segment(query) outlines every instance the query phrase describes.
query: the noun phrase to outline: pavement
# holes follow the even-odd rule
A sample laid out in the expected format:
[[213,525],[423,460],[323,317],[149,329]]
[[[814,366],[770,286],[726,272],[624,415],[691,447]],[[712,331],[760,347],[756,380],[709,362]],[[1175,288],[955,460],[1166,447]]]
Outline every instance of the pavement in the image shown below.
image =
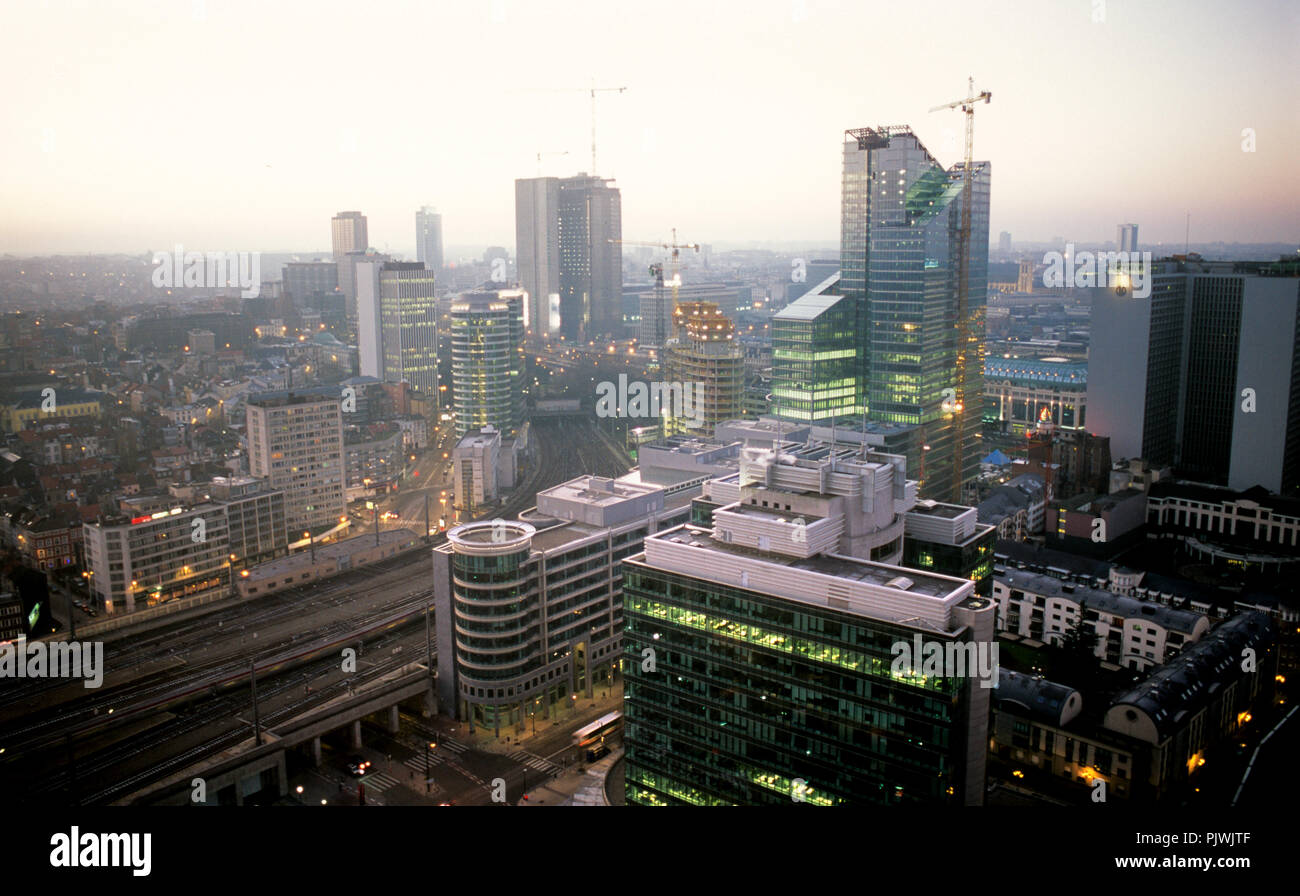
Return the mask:
[[516,805],[521,806],[551,806],[562,805],[601,806],[610,805],[605,793],[605,779],[622,759],[624,751],[621,747],[586,769],[576,768],[528,792]]

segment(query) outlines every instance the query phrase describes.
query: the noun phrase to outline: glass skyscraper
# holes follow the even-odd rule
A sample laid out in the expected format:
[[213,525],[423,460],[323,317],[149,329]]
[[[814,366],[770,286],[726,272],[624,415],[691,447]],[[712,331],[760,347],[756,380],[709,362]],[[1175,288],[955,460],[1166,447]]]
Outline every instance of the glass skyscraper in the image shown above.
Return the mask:
[[862,413],[858,330],[859,302],[838,293],[838,276],[832,276],[774,315],[772,322],[772,412],[781,418],[806,423],[850,422]]
[[457,434],[462,436],[490,425],[507,434],[521,426],[524,420],[524,292],[520,290],[499,290],[467,294],[451,305],[452,375]]
[[[984,324],[987,284],[990,165],[986,162],[975,162],[972,183],[971,230],[966,250],[967,302],[964,321],[959,320],[959,285],[961,276],[963,163],[944,169],[907,126],[854,129],[846,132],[842,185],[841,292],[858,301],[859,364],[865,410],[870,420],[917,426],[910,468],[919,471],[923,495],[937,499],[958,499],[957,486],[978,474],[980,414],[983,389]],[[960,445],[956,445],[958,414],[966,414]]]

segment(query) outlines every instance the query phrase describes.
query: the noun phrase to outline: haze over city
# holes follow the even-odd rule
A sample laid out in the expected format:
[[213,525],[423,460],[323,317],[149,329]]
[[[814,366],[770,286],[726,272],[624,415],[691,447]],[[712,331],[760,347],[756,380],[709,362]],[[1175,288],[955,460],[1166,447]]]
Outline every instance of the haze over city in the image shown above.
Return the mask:
[[[312,9],[220,0],[175,0],[151,3],[57,3],[11,9],[0,73],[21,92],[0,126],[8,161],[0,175],[0,250],[7,253],[140,252],[173,246],[312,252],[328,245],[324,222],[339,208],[364,208],[375,248],[410,254],[410,214],[421,204],[435,205],[444,216],[448,244],[513,245],[513,179],[543,174],[565,176],[590,169],[590,100],[583,87],[627,87],[597,96],[598,173],[616,179],[624,197],[624,232],[629,238],[663,239],[675,225],[708,242],[838,243],[840,144],[846,128],[907,123],[946,166],[961,157],[961,116],[927,110],[964,95],[968,76],[994,96],[975,128],[975,157],[992,161],[992,234],[1009,230],[1016,240],[1110,240],[1117,220],[1141,220],[1144,241],[1181,247],[1189,212],[1192,241],[1289,242],[1300,236],[1300,175],[1293,164],[1300,131],[1292,92],[1300,73],[1294,52],[1300,9],[1282,0],[1231,7],[1216,3],[1040,2],[870,5],[844,2],[758,2],[742,7],[668,2],[623,7],[606,3],[312,4]],[[1254,131],[1254,152],[1242,151],[1247,127]]]

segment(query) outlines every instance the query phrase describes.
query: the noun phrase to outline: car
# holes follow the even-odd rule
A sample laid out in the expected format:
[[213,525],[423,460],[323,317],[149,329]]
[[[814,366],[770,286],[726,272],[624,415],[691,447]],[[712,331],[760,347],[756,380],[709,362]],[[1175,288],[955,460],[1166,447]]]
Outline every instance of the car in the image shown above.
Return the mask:
[[348,771],[355,777],[363,777],[369,773],[372,763],[358,754],[355,754],[348,758]]

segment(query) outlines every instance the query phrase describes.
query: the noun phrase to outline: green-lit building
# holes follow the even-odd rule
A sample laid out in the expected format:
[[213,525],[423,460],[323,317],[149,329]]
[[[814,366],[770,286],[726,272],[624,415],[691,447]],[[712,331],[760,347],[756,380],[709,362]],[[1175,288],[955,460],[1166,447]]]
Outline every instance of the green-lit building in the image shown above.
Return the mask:
[[997,530],[995,526],[978,523],[976,508],[923,500],[905,514],[903,565],[972,580],[978,595],[990,598],[993,592],[993,564]]
[[805,423],[825,423],[848,420],[861,414],[856,303],[834,292],[839,279],[837,274],[823,282],[772,317],[772,409],[780,418]]
[[452,383],[458,437],[490,425],[508,435],[523,425],[525,410],[524,307],[525,293],[519,290],[497,290],[465,294],[451,305]]
[[623,560],[626,792],[628,805],[809,804],[813,805],[982,804],[990,691],[972,675],[896,670],[897,647],[921,641],[949,653],[992,649],[996,605],[977,594],[975,581],[896,565],[903,551],[904,513],[915,501],[915,483],[904,479],[902,458],[810,448],[789,454],[747,450],[738,476],[707,483],[694,518],[711,517],[711,526],[687,524],[646,537],[643,552]]

